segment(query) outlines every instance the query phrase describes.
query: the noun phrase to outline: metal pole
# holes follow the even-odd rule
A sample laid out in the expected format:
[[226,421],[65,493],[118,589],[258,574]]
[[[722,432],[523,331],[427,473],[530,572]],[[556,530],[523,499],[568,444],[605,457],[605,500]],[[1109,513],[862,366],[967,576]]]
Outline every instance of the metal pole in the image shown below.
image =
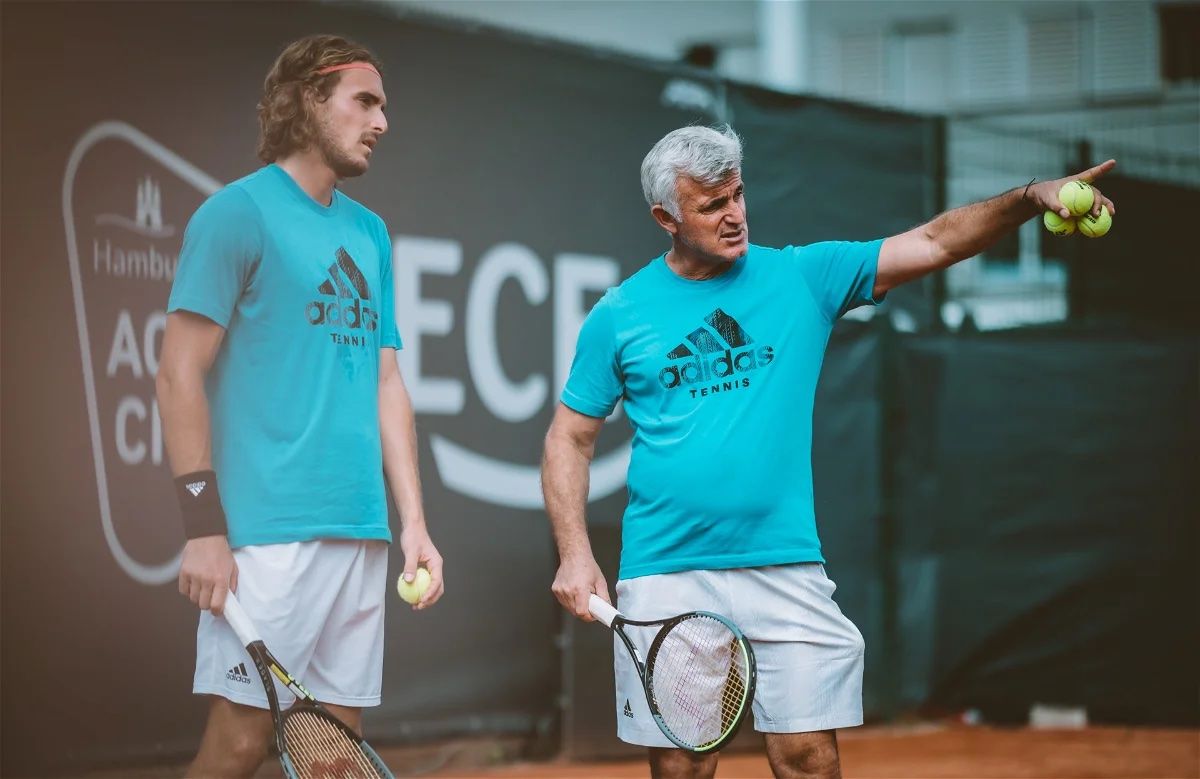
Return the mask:
[[[940,214],[947,209],[947,178],[948,174],[947,155],[948,134],[946,117],[940,116],[933,119],[930,130],[931,184],[931,207],[929,211],[933,214]],[[930,297],[932,312],[929,329],[936,333],[944,332],[945,328],[942,318],[942,309],[948,298],[946,273],[946,269],[935,273],[930,277],[928,289]]]
[[772,88],[791,93],[804,92],[810,88],[809,73],[809,32],[807,28],[808,0],[760,0],[758,4],[758,29],[760,70],[763,82]]
[[[1088,314],[1086,269],[1081,259],[1078,241],[1070,241],[1065,249],[1068,270],[1067,287],[1067,311],[1068,321],[1076,322],[1086,318]],[[1092,165],[1092,148],[1090,140],[1084,138],[1079,141],[1076,148],[1076,158],[1073,170],[1069,171],[1069,175],[1085,170]]]

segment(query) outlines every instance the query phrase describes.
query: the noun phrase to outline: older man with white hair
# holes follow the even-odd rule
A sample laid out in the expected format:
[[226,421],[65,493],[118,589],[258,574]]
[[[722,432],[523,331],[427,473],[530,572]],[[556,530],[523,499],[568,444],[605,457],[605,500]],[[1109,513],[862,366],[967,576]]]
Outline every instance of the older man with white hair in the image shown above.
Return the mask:
[[[1045,209],[1068,215],[1057,194],[1067,179],[1025,185],[982,202],[954,209],[900,235],[868,242],[831,241],[779,249],[750,245],[741,169],[742,143],[732,129],[691,126],[673,131],[656,143],[641,165],[642,186],[654,220],[671,236],[671,248],[600,299],[582,326],[573,365],[544,446],[543,489],[561,560],[552,590],[566,610],[589,621],[589,594],[609,599],[609,587],[592,554],[585,522],[588,470],[598,432],[620,399],[634,432],[617,594],[621,611],[650,620],[694,609],[725,614],[742,628],[758,656],[758,687],[753,707],[755,728],[765,733],[768,758],[776,777],[839,777],[840,769],[835,730],[862,724],[863,637],[832,600],[835,585],[826,575],[815,523],[811,466],[812,406],[825,349],[836,319],[854,307],[877,304],[889,289],[977,254]],[[633,661],[622,650],[616,653],[618,737],[649,749],[653,777],[713,777],[718,755],[697,755],[674,748],[653,723]],[[1116,165],[1111,160],[1071,178],[1093,181]],[[1092,214],[1114,205],[1096,190]]]

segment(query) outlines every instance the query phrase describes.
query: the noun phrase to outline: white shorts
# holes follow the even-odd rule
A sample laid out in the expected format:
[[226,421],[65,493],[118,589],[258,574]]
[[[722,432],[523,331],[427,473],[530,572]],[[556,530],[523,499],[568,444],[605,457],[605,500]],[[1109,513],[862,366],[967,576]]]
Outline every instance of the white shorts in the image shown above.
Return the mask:
[[[321,701],[351,707],[377,706],[381,699],[385,599],[387,588],[388,544],[382,541],[329,540],[250,546],[233,550],[238,570],[237,597],[273,655]],[[269,705],[260,678],[247,651],[224,619],[202,611],[197,632],[197,661],[192,692],[221,696],[237,703],[267,709]],[[276,681],[281,707],[290,705],[295,697]]]
[[[770,567],[692,571],[638,577],[617,582],[618,609],[631,619],[654,620],[693,610],[711,611],[729,618],[742,630],[754,649],[757,667],[757,686],[752,707],[756,731],[771,733],[799,733],[857,726],[863,723],[862,690],[864,643],[860,632],[831,599],[835,586],[819,562]],[[614,636],[618,738],[630,744],[658,747],[674,747],[653,722],[638,672],[624,645]],[[645,658],[655,631],[631,629],[627,632]]]

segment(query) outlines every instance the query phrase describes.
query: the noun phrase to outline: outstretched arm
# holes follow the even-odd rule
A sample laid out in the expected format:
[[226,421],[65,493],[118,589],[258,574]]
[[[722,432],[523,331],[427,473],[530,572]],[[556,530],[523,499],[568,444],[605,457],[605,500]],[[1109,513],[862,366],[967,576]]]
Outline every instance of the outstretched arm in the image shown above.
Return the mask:
[[[1029,219],[1047,210],[1055,211],[1065,217],[1071,214],[1058,199],[1059,188],[1073,179],[1091,183],[1111,170],[1116,164],[1114,160],[1109,160],[1077,175],[1014,189],[987,200],[947,211],[930,221],[904,233],[886,239],[880,249],[874,292],[876,297],[895,287],[978,254]],[[1112,214],[1116,206],[1097,189],[1091,213],[1098,216],[1103,206]]]

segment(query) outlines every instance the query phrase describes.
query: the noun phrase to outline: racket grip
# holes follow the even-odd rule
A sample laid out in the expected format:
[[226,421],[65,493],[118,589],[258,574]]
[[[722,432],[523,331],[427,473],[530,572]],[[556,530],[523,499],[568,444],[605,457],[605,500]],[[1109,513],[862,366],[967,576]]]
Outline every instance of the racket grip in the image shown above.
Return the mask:
[[595,594],[591,594],[589,600],[589,610],[595,618],[611,628],[614,620],[619,616],[619,612],[612,606]]
[[243,645],[248,646],[256,641],[260,641],[261,637],[251,621],[242,608],[233,592],[229,591],[226,595],[223,613],[224,618],[231,626]]

